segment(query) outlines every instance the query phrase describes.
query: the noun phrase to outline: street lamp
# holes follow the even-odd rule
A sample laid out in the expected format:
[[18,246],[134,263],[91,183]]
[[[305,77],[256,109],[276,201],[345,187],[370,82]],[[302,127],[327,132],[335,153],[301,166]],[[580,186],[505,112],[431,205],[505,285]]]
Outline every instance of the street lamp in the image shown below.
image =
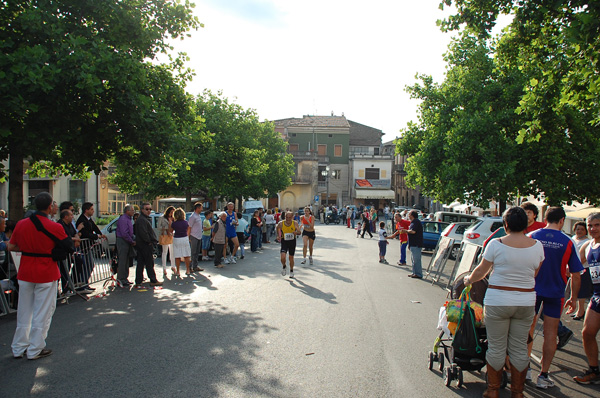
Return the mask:
[[337,170],[330,170],[330,166],[329,165],[324,168],[326,169],[321,171],[322,176],[325,177],[326,182],[327,194],[327,203],[326,201],[327,207],[329,204],[329,176],[333,177],[335,178],[338,172]]

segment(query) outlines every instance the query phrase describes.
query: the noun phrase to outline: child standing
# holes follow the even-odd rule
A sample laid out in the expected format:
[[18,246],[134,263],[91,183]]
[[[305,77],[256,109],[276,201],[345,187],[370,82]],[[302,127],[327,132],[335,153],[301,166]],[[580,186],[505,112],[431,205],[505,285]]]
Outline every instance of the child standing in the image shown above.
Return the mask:
[[356,237],[359,238],[360,236],[360,235],[362,228],[362,224],[363,223],[359,222],[357,224],[357,233]]
[[385,228],[385,223],[386,222],[382,221],[379,223],[379,227],[380,227],[378,231],[379,239],[378,243],[379,247],[379,263],[390,264],[385,260],[386,250],[387,246],[389,243],[387,239],[387,232]]

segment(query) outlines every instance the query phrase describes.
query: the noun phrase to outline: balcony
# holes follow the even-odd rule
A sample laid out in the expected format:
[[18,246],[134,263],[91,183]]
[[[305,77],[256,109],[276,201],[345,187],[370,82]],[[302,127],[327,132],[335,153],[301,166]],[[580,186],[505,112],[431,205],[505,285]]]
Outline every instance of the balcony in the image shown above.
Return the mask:
[[299,161],[308,160],[317,161],[320,163],[329,163],[329,158],[328,156],[320,155],[316,152],[312,151],[290,151],[289,153],[293,155],[294,161]]
[[395,173],[403,174],[406,175],[406,173],[404,169],[404,164],[394,164],[393,167],[392,171]]
[[366,153],[350,153],[349,158],[352,159],[362,159],[383,160],[393,160],[394,156],[390,154],[388,155],[377,155]]
[[304,174],[300,173],[302,174],[295,175],[291,177],[293,183],[298,184],[310,184],[317,178],[309,174]]

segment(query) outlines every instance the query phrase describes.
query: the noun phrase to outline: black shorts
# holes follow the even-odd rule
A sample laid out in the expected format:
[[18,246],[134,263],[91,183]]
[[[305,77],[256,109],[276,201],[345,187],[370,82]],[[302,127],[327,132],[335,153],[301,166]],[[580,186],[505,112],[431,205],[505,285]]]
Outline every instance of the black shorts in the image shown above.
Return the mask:
[[283,240],[282,238],[281,243],[281,248],[280,252],[283,253],[287,253],[291,256],[294,256],[296,247],[296,239],[290,240]]
[[302,235],[302,236],[306,236],[310,239],[314,241],[316,237],[315,231],[309,231],[303,230]]

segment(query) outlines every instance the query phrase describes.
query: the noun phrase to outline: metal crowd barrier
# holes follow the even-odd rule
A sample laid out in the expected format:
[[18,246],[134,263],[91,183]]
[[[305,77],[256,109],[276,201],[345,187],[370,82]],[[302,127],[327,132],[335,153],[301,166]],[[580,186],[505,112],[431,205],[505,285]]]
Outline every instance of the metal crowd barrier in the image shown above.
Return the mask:
[[59,267],[61,272],[61,280],[59,284],[59,299],[68,299],[70,296],[77,295],[88,301],[87,297],[78,292],[78,289],[84,289],[92,284],[109,280],[113,276],[111,252],[108,243],[105,239],[100,239],[92,241],[88,239],[81,239],[81,242],[75,253],[69,255],[66,260],[59,263]]

